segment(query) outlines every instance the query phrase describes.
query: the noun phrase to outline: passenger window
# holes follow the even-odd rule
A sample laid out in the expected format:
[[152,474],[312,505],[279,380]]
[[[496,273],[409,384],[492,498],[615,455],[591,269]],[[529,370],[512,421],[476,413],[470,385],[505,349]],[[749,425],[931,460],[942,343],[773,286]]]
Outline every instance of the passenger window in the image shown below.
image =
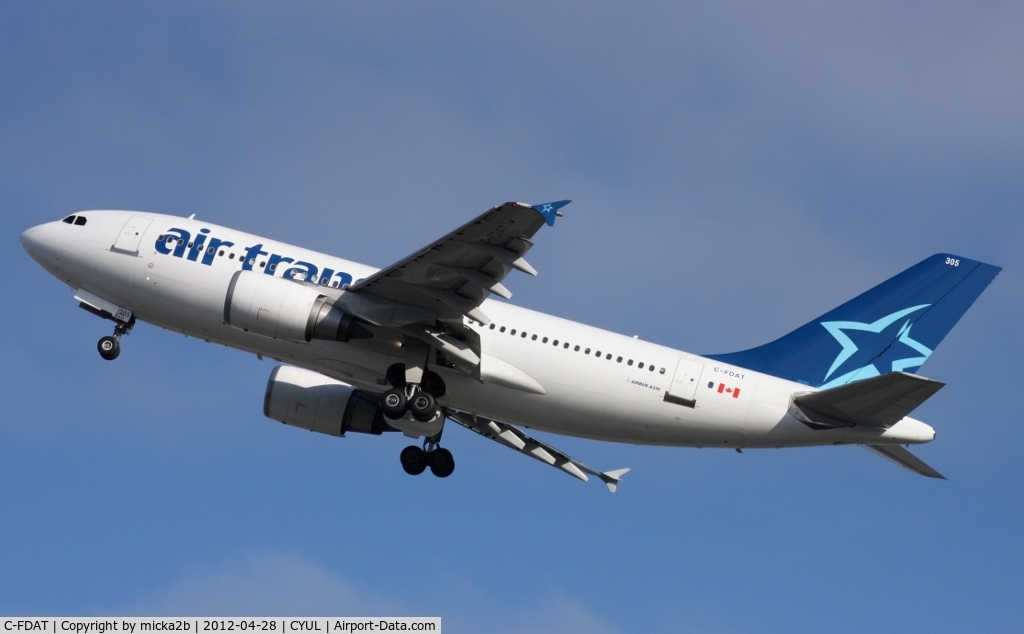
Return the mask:
[[578,345],[574,347],[574,351],[577,352],[580,350],[580,346]]
[[567,341],[563,346],[564,349],[568,349],[570,345]]
[[79,216],[75,219],[74,224],[77,226],[82,226],[86,225],[87,219],[87,218],[83,216]]
[[69,224],[73,224],[75,220],[76,216],[72,215],[63,219],[62,222]]
[[548,342],[548,338],[546,337],[544,337],[541,342],[546,344]]
[[493,330],[496,328],[496,325],[493,323],[491,323],[489,327],[492,331]]
[[222,249],[218,254],[218,257],[220,257],[224,256],[224,252],[225,253]]
[[273,272],[276,270],[276,264],[271,264],[271,266],[269,268],[270,271]]
[[516,329],[512,329],[510,332],[510,335],[514,336],[516,333],[517,332]]
[[553,343],[553,345],[557,347],[559,345],[559,341],[558,340],[554,340]]
[[189,242],[188,245],[189,248],[192,248],[193,246],[193,242]]
[[600,358],[602,353],[600,351],[596,351],[595,354],[596,357],[599,358]]
[[655,370],[655,367],[652,365],[649,366],[649,371],[652,372]]
[[184,244],[184,240],[182,239],[178,239],[178,245],[182,245]]
[[534,341],[536,341],[538,337],[535,333],[531,338]]
[[527,337],[527,333],[525,331],[521,333],[521,338],[525,338],[524,339]]
[[591,349],[590,348],[586,348],[585,350],[585,354],[589,355],[591,353]]
[[637,364],[639,369],[643,369],[644,368],[644,364],[645,363],[641,362]]
[[232,254],[229,254],[229,259],[233,259],[232,260],[235,258],[235,254],[234,253],[230,253]]
[[337,289],[339,282],[340,281],[336,280],[331,283],[331,286]]
[[259,268],[264,268],[266,264],[266,262],[260,262],[259,266],[261,267]]
[[659,370],[659,374],[665,374],[665,368],[660,368]]
[[620,356],[617,358],[617,362],[620,363],[621,363],[623,359],[624,358]]
[[215,250],[213,247],[209,247],[207,250],[207,253],[210,254],[214,253],[214,249]]
[[633,364],[633,360],[631,359],[629,359],[627,363],[628,366],[632,366]]
[[506,331],[506,327],[502,326],[499,331],[499,332],[504,333]]

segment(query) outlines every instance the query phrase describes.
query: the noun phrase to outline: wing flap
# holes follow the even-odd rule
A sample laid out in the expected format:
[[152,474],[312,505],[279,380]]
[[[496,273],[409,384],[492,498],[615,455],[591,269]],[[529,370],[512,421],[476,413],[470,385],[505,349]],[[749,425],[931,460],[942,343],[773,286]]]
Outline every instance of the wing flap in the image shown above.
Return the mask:
[[828,389],[797,396],[793,402],[796,416],[805,422],[830,427],[860,425],[887,429],[901,420],[946,384],[904,372],[893,372]]
[[592,468],[545,443],[529,435],[512,425],[463,412],[449,411],[448,418],[465,427],[485,437],[503,444],[521,453],[550,466],[556,467],[583,481],[588,481],[587,473],[601,479],[612,493],[616,492],[620,480],[630,469],[621,469],[604,472],[600,472]]

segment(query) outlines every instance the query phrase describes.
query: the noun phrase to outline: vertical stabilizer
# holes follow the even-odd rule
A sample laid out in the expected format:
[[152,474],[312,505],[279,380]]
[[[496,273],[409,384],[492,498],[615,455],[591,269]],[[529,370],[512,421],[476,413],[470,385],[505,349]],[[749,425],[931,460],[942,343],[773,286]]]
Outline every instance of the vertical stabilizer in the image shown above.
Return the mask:
[[802,327],[766,345],[736,353],[707,355],[709,358],[816,387],[827,388],[891,372],[912,372],[923,364],[941,341],[999,272],[1002,268],[949,254],[936,254]]

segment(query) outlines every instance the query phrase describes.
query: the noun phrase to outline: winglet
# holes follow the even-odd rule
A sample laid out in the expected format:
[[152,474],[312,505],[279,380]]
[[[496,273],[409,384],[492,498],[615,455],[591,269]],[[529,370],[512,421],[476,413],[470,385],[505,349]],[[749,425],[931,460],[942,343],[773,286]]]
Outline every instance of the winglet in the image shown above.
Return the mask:
[[599,476],[605,483],[611,493],[615,493],[619,482],[624,475],[632,469],[629,468],[615,470],[601,473]]
[[563,200],[550,203],[536,205],[532,205],[532,208],[542,215],[549,226],[553,226],[556,218],[561,215],[558,210],[571,202],[571,200]]

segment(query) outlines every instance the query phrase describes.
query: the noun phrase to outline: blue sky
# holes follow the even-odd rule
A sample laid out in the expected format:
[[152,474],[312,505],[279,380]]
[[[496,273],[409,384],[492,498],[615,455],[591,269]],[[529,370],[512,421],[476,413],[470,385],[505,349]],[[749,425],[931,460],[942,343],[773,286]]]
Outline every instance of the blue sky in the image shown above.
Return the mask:
[[[713,3],[708,5],[523,2],[504,7],[443,2],[399,7],[370,3],[4,3],[0,10],[0,261],[6,273],[0,429],[0,614],[440,614],[448,632],[540,632],[1005,631],[1021,629],[1024,567],[1020,409],[1024,169],[1024,11],[1019,3]],[[597,468],[633,467],[618,494],[566,477],[461,429],[445,435],[459,468],[449,480],[407,477],[399,468],[400,437],[319,438],[263,419],[260,403],[272,363],[140,324],[115,363],[101,361],[94,344],[109,326],[76,307],[71,292],[36,266],[17,244],[21,230],[85,208],[137,209],[199,217],[381,267],[395,261],[499,202],[574,199],[556,228],[540,233],[530,259],[542,275],[508,279],[516,303],[695,352],[724,352],[749,347],[783,334],[934,252],[950,251],[1005,268],[920,372],[949,385],[917,412],[939,432],[918,454],[951,479],[927,481],[853,447],[744,452],[636,447],[554,437],[554,444]]]

